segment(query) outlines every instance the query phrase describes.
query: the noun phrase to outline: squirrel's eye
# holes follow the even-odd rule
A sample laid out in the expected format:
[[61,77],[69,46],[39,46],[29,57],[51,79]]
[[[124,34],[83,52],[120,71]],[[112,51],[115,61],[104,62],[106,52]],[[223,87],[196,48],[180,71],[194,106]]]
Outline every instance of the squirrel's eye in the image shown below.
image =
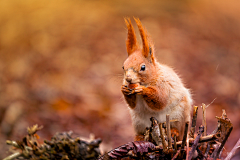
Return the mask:
[[142,65],[141,67],[141,71],[144,71],[145,69],[145,65]]
[[124,66],[122,66],[123,71],[124,70]]

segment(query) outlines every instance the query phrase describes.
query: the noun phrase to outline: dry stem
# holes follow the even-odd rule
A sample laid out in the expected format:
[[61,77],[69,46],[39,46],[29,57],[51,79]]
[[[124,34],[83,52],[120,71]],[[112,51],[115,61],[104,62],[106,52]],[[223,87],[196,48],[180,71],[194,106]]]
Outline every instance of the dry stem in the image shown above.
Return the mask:
[[194,106],[193,114],[192,125],[190,131],[190,135],[189,133],[190,137],[190,138],[194,138],[194,135],[196,126],[197,116],[198,110],[198,106]]
[[188,160],[192,160],[191,159],[196,149],[201,136],[204,131],[204,126],[200,126],[199,128],[199,132],[195,140],[194,139],[194,144],[193,142],[192,148],[189,154]]
[[171,134],[170,125],[170,121],[169,114],[167,114],[166,117],[167,133],[168,141],[168,148],[172,148]]
[[239,139],[232,150],[231,151],[228,155],[224,160],[230,160],[233,156],[238,148],[240,148],[240,137]]
[[221,151],[222,151],[223,147],[225,144],[233,128],[232,126],[231,128],[229,128],[226,135],[219,148],[218,149],[217,153],[216,158],[218,158]]
[[162,123],[159,124],[160,130],[160,136],[162,140],[162,145],[164,152],[167,148],[165,140],[163,133]]
[[[207,131],[206,116],[206,106],[203,102],[202,107],[203,115],[202,124],[204,128],[203,136],[206,136],[207,135]],[[202,148],[203,146],[203,151],[205,152],[207,147],[207,143],[203,143]]]
[[178,156],[181,150],[178,150],[177,152],[172,159],[173,160],[175,160]]
[[185,124],[185,128],[183,137],[181,149],[184,149],[186,142],[188,130],[189,122],[186,122]]

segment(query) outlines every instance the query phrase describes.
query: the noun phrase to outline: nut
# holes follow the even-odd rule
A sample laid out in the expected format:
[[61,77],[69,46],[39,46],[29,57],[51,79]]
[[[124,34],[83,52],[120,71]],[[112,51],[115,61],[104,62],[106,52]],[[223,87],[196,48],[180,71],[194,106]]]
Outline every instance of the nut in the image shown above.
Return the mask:
[[135,83],[130,83],[128,86],[129,89],[133,89],[137,87],[139,84],[138,83],[134,84]]

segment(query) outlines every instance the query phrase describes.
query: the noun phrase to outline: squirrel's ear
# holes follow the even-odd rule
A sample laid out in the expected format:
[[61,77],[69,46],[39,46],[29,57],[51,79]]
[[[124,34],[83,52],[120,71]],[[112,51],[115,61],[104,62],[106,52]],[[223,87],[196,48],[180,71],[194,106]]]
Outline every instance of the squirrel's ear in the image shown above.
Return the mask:
[[142,45],[143,49],[142,52],[144,57],[149,59],[152,62],[154,62],[153,47],[153,45],[151,41],[149,36],[147,35],[147,31],[145,29],[142,25],[140,20],[138,18],[134,18],[135,21],[138,27],[141,37],[142,41]]
[[134,30],[134,29],[130,20],[130,18],[124,18],[128,31],[128,36],[126,41],[126,45],[128,54],[128,56],[135,51],[138,47],[136,36]]

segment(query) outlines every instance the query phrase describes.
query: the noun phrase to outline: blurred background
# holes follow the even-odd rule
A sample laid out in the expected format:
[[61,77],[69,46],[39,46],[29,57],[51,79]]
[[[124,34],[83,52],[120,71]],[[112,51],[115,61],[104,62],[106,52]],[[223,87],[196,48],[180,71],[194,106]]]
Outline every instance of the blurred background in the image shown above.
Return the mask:
[[[240,107],[240,27],[240,13],[239,9],[240,1],[235,0],[226,2],[222,0],[214,1],[189,1],[185,0],[179,1],[161,1],[157,0],[147,1],[112,1],[52,0],[34,0],[0,1],[0,160],[7,155],[8,148],[5,144],[6,139],[19,140],[26,134],[26,128],[35,124],[44,125],[43,130],[38,132],[41,139],[49,139],[57,132],[73,130],[76,135],[87,137],[92,133],[98,138],[102,138],[104,151],[106,151],[133,140],[134,134],[129,113],[120,90],[123,77],[122,70],[122,65],[127,56],[125,45],[127,33],[123,17],[139,17],[155,43],[156,55],[159,62],[172,66],[182,78],[188,88],[190,88],[194,99],[194,105],[201,106],[203,102],[207,105],[216,100],[207,108],[207,117],[208,133],[212,132],[218,123],[214,116],[221,116],[223,108],[235,127],[225,146],[230,151],[240,136]],[[198,127],[201,123],[201,111],[199,107]]]

